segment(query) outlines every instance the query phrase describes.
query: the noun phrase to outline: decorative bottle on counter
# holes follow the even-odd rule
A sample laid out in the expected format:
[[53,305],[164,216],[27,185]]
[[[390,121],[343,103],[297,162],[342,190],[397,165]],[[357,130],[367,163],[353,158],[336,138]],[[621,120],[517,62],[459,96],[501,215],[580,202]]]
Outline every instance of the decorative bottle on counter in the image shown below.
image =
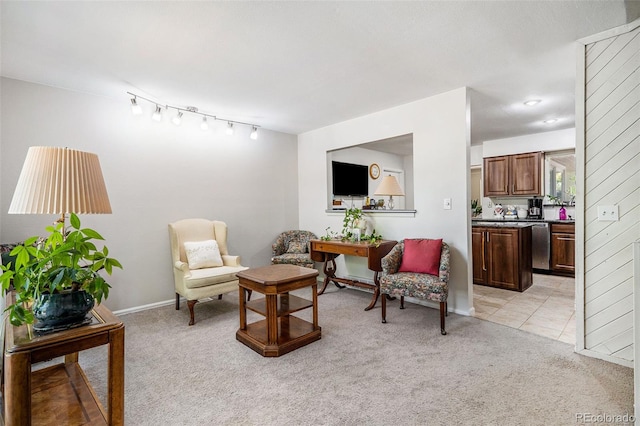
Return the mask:
[[564,206],[562,205],[559,210],[559,220],[565,220],[567,219],[566,210]]

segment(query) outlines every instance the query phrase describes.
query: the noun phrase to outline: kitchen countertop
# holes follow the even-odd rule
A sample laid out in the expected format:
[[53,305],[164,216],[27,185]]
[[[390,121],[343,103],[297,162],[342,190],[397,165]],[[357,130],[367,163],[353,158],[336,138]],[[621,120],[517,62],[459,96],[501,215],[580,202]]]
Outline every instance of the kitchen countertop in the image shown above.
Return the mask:
[[534,222],[528,222],[520,221],[522,222],[512,221],[500,221],[502,222],[494,221],[482,221],[478,223],[473,223],[472,226],[476,226],[502,228],[523,228],[536,226]]
[[574,219],[569,220],[549,219],[537,219],[499,218],[472,218],[472,225],[476,225],[481,222],[483,225],[498,224],[500,225],[515,224],[515,226],[525,226],[525,224],[533,225],[536,223],[551,223],[572,224],[576,224]]

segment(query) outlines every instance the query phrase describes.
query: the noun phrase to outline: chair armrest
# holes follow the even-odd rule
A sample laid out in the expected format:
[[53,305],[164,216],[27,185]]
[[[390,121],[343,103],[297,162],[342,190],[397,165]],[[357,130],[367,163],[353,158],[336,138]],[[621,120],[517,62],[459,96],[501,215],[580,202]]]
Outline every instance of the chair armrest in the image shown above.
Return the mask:
[[449,279],[450,271],[450,250],[449,245],[443,242],[442,245],[441,256],[439,268],[439,278],[441,282],[448,283]]
[[177,269],[187,277],[191,275],[190,269],[189,268],[188,263],[180,261],[176,261],[174,264],[174,268]]
[[381,259],[381,264],[384,274],[393,274],[397,273],[401,264],[403,243],[397,243],[388,254]]
[[228,255],[222,255],[223,264],[226,266],[242,266],[240,262],[240,256]]
[[284,245],[283,241],[276,241],[278,242],[272,244],[272,256],[276,256],[284,254],[286,252],[286,248]]

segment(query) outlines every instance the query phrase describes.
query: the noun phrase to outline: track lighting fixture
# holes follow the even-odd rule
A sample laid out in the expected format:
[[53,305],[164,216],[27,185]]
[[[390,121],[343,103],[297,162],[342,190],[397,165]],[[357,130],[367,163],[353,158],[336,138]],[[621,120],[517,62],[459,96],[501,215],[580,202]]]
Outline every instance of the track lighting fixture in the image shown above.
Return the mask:
[[157,122],[160,122],[162,118],[161,106],[156,105],[156,108],[152,116],[152,119]]
[[198,111],[198,108],[193,106],[181,107],[173,105],[164,105],[154,100],[129,92],[126,92],[132,96],[131,101],[132,114],[137,115],[141,114],[142,110],[138,102],[138,98],[142,99],[150,103],[155,105],[155,110],[152,115],[152,119],[158,122],[162,121],[162,109],[168,110],[172,109],[176,110],[176,115],[170,120],[176,125],[180,125],[185,112],[188,113],[202,116],[202,120],[200,126],[203,131],[209,130],[209,124],[208,119],[223,121],[227,121],[226,133],[231,136],[234,132],[234,125],[237,124],[251,126],[250,138],[255,141],[258,137],[257,131],[260,126],[249,123],[219,118],[213,115]]
[[173,116],[172,122],[177,126],[181,125],[183,113],[180,111],[179,110],[174,118]]
[[137,100],[135,96],[131,99],[131,104],[132,114],[134,115],[138,115],[142,114],[142,110],[141,106],[137,103]]

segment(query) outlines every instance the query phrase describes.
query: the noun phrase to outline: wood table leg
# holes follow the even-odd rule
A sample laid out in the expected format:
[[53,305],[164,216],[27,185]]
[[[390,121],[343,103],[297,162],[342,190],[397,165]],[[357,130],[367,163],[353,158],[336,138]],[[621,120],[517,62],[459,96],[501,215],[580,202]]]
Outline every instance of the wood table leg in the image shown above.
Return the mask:
[[374,271],[374,282],[375,286],[374,291],[370,304],[363,310],[367,311],[372,309],[375,305],[379,297],[380,293],[380,287],[378,275],[378,271]]
[[277,306],[277,295],[265,295],[266,302],[267,324],[267,345],[277,345],[278,341],[278,329]]
[[315,285],[312,285],[312,289],[313,319],[313,328],[315,331],[318,327],[318,299],[317,288],[317,284],[313,284]]
[[336,268],[335,255],[325,254],[325,259],[323,267],[323,272],[325,276],[322,289],[317,294],[322,295],[326,289],[330,281],[335,277]]
[[25,352],[5,355],[4,360],[4,405],[5,425],[10,426],[27,426],[31,425],[31,366],[29,353]]
[[246,308],[245,295],[246,291],[245,288],[240,286],[239,289],[239,306],[240,324],[239,326],[240,330],[246,330],[247,326],[246,317]]
[[125,329],[123,326],[109,332],[108,367],[108,419],[110,425],[124,425],[124,399],[125,393],[124,370],[124,359],[125,341],[124,343]]

